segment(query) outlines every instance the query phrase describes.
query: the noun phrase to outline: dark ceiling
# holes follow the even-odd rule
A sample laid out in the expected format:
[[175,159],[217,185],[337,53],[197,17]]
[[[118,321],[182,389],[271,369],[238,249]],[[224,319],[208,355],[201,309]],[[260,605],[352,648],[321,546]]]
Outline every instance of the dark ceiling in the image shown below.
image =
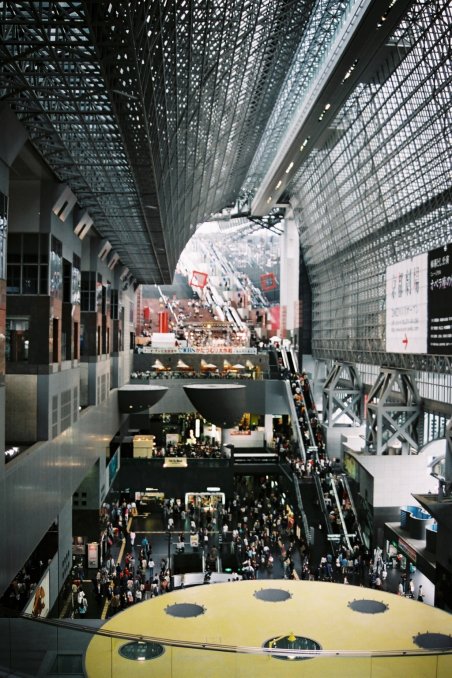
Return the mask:
[[199,222],[236,200],[283,82],[310,17],[314,0],[157,0],[136,2],[2,2],[0,7],[1,31],[0,54],[2,61],[0,96],[14,109],[34,144],[58,178],[70,186],[82,208],[87,209],[99,234],[108,240],[139,283],[170,283],[180,254]]

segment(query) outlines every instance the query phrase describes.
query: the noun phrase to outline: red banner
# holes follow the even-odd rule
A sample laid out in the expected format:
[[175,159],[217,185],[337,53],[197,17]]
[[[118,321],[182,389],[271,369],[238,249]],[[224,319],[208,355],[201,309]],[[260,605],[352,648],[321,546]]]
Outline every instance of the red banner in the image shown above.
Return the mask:
[[169,327],[168,322],[168,311],[162,311],[160,312],[159,313],[159,333],[168,333],[169,329],[167,328]]
[[277,282],[274,273],[268,273],[260,276],[261,285],[261,289],[265,292],[273,290],[277,288]]

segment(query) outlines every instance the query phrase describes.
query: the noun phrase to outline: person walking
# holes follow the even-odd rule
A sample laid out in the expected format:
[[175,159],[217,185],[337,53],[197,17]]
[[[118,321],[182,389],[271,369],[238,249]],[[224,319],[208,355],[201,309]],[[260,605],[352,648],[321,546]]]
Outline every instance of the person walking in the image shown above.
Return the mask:
[[81,590],[78,595],[78,609],[79,617],[84,619],[88,608],[88,602],[85,594],[83,590]]

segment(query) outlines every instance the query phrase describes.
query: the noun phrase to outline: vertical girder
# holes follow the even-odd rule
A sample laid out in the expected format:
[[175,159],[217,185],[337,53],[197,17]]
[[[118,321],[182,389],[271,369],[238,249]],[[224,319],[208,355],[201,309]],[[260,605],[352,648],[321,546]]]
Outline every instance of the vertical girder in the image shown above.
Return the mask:
[[417,430],[417,426],[421,408],[416,385],[412,377],[408,372],[404,372],[394,369],[382,368],[378,377],[368,396],[366,423],[366,444],[368,452],[374,454],[392,454],[401,447],[401,453],[408,453],[412,450],[417,452],[419,445]]
[[327,377],[323,390],[323,423],[327,426],[359,426],[361,423],[362,386],[359,374],[355,366],[351,364],[337,362],[333,365]]

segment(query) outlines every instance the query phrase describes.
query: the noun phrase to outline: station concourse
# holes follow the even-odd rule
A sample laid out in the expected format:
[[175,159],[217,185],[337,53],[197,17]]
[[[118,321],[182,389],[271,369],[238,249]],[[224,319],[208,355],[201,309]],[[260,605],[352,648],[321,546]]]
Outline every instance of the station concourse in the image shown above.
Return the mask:
[[[446,0],[280,0],[32,2],[0,2],[0,532],[3,556],[0,571],[0,674],[6,676],[115,675],[135,659],[155,676],[172,675],[198,655],[214,676],[222,667],[238,677],[253,666],[317,676],[332,649],[355,675],[448,675],[451,646],[448,620],[452,606],[452,291],[450,6]],[[250,599],[244,618],[253,632],[242,637],[217,619],[219,632],[208,633],[210,614],[219,614],[229,599],[237,611]],[[335,605],[362,628],[333,643],[321,614]],[[186,634],[177,632],[166,608],[181,601],[203,607]],[[288,598],[267,603],[273,609],[293,609],[290,626],[259,616],[259,590]],[[145,532],[153,542],[158,595],[152,594],[151,568],[139,566]],[[383,601],[384,611],[357,612],[348,606],[355,600]],[[318,622],[295,624],[308,603],[318,607]],[[141,626],[151,608],[162,621],[160,629]],[[318,653],[312,660],[290,661],[294,651]],[[117,594],[123,607],[111,615],[110,602]],[[78,594],[85,593],[89,609],[79,612]],[[385,621],[394,614],[390,638]]]

